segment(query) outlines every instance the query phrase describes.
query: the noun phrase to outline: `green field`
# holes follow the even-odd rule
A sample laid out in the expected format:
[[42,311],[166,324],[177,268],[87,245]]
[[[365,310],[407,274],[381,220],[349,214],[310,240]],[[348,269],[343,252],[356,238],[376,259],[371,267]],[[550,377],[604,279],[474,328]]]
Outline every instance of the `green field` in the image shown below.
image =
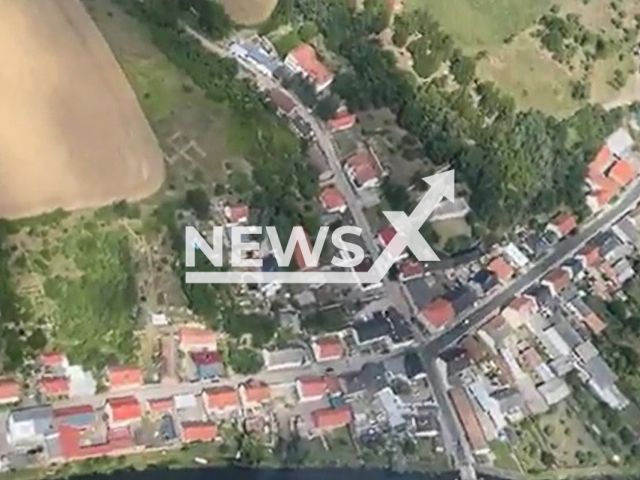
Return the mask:
[[528,27],[555,2],[549,0],[407,0],[404,9],[427,8],[440,23],[444,29],[452,35],[461,48],[473,52],[498,46],[502,43],[505,38]]
[[[408,0],[405,9],[425,9],[438,21],[443,30],[453,38],[455,45],[469,55],[484,54],[477,62],[476,72],[479,79],[493,81],[514,97],[519,108],[524,109],[534,108],[562,117],[574,112],[585,101],[571,98],[572,84],[586,81],[589,101],[606,104],[613,102],[621,104],[636,100],[638,80],[631,75],[634,70],[630,46],[639,39],[624,39],[627,32],[639,32],[635,17],[640,11],[640,3],[629,0],[591,0],[587,1],[577,0],[460,0],[453,2],[442,0]],[[532,37],[540,28],[537,22],[541,15],[549,13],[552,7],[558,7],[558,16],[564,18],[568,13],[577,15],[581,24],[594,35],[601,35],[610,45],[611,51],[605,59],[594,60],[579,49],[570,61],[561,63],[553,58],[551,53],[543,47],[539,39]],[[613,73],[618,68],[627,75],[626,84],[621,88],[612,87]]]

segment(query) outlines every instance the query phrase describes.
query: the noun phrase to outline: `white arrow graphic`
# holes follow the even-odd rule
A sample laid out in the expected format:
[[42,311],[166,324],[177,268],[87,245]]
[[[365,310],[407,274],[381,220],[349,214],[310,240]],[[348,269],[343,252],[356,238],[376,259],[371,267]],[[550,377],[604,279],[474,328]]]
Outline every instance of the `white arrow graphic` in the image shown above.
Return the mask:
[[450,170],[422,179],[431,186],[409,216],[402,212],[391,211],[383,212],[396,230],[396,234],[380,255],[368,272],[325,272],[321,271],[303,272],[248,272],[238,271],[216,272],[186,272],[186,283],[256,283],[261,284],[274,282],[312,284],[328,283],[345,284],[372,284],[379,283],[408,246],[419,261],[440,261],[431,247],[420,234],[419,230],[443,198],[454,201],[454,171]]

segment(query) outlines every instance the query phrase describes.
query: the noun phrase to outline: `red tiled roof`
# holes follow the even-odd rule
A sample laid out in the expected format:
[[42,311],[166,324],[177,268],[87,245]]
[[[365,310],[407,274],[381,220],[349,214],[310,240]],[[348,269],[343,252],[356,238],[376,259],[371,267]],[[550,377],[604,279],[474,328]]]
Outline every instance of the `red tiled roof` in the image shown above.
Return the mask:
[[521,362],[528,366],[530,369],[534,369],[542,363],[543,361],[540,355],[535,348],[529,346],[523,350],[520,354]]
[[422,263],[412,259],[408,259],[401,262],[399,266],[399,274],[401,279],[404,280],[424,275],[424,268]]
[[108,398],[107,403],[111,407],[112,415],[112,420],[115,422],[121,422],[135,420],[141,417],[141,408],[140,404],[135,396],[131,395],[129,396]]
[[13,379],[9,378],[0,378],[0,400],[6,400],[15,398],[20,397],[21,392],[21,388],[19,383]]
[[612,160],[611,151],[605,143],[597,153],[593,160],[589,165],[589,170],[602,173],[608,168]]
[[615,181],[598,172],[589,175],[589,178],[592,184],[592,188],[594,192],[593,195],[600,206],[604,205],[610,202],[613,197],[617,194],[620,187]]
[[543,280],[551,284],[554,288],[556,293],[561,291],[568,287],[571,282],[571,278],[569,273],[565,270],[561,268],[555,268],[548,273]]
[[[305,258],[303,254],[300,246],[301,242],[297,242],[295,246],[294,253],[294,259],[297,266],[299,270],[306,270],[315,267],[307,264]],[[313,250],[310,239],[306,231],[304,231],[304,237],[307,245],[310,252],[314,251]]]
[[564,236],[568,234],[572,231],[577,227],[577,222],[576,218],[572,215],[567,213],[561,213],[556,216],[551,222],[560,232]]
[[40,362],[43,366],[51,368],[60,366],[62,364],[65,357],[62,353],[58,352],[45,352],[40,355]]
[[479,423],[472,406],[467,396],[461,387],[456,387],[450,390],[450,395],[455,408],[457,412],[468,439],[474,451],[483,450],[486,446],[486,442]]
[[332,358],[341,357],[344,352],[344,348],[342,343],[340,339],[336,336],[326,336],[328,337],[319,338],[314,341],[314,343],[317,348],[315,349],[317,358],[317,360],[322,360],[328,358]]
[[297,382],[299,387],[299,391],[303,399],[308,398],[312,398],[317,397],[323,395],[327,392],[327,384],[325,378],[320,376],[305,376],[297,378]]
[[277,108],[288,114],[292,112],[295,108],[295,103],[291,97],[287,93],[280,89],[274,89],[270,91],[270,97],[271,101],[275,104]]
[[245,397],[248,402],[257,403],[261,403],[269,401],[271,398],[271,393],[269,385],[264,382],[255,380],[256,379],[250,379],[243,384],[245,388]]
[[368,150],[362,150],[349,157],[346,161],[346,165],[353,173],[353,175],[359,184],[361,185],[370,180],[379,177],[381,172],[379,170],[377,162],[372,153]]
[[587,245],[578,253],[584,257],[586,266],[588,267],[596,265],[600,260],[600,253],[598,245]]
[[624,160],[618,160],[609,171],[608,177],[614,181],[621,186],[626,186],[636,177],[638,173],[636,168],[631,162]]
[[498,330],[504,326],[506,322],[502,315],[496,315],[490,319],[483,327],[484,330],[488,332],[493,332]]
[[535,305],[534,300],[528,297],[518,296],[513,299],[509,304],[508,307],[521,313],[525,312],[529,313],[533,311]]
[[179,332],[179,339],[181,346],[185,347],[192,346],[203,346],[208,345],[214,348],[216,347],[217,337],[216,333],[211,330],[205,328],[191,327],[182,327]]
[[514,273],[514,269],[501,257],[495,257],[489,264],[487,268],[496,275],[499,280],[504,281],[510,279]]
[[450,302],[442,298],[437,298],[421,310],[421,313],[430,324],[437,328],[441,327],[453,320],[455,316],[455,312]]
[[48,396],[57,396],[68,395],[69,391],[69,378],[62,376],[47,376],[40,379],[39,384],[39,389],[42,394]]
[[205,397],[207,402],[207,406],[211,409],[225,409],[231,407],[236,407],[239,405],[236,390],[230,386],[220,386],[218,387],[214,387],[204,390]]
[[382,246],[385,247],[391,242],[397,233],[396,229],[391,225],[387,225],[378,231],[378,239]]
[[592,312],[585,317],[581,319],[589,329],[596,335],[600,334],[606,327],[607,325],[598,315]]
[[343,406],[335,409],[329,408],[316,410],[311,413],[313,424],[316,429],[332,429],[346,426],[352,421],[352,411],[350,406]]
[[356,115],[349,112],[345,110],[337,113],[333,118],[328,121],[328,125],[331,131],[337,131],[344,130],[350,128],[355,125],[356,121]]
[[149,410],[156,413],[170,411],[173,409],[173,397],[164,397],[162,398],[149,399],[148,402]]
[[311,45],[303,43],[298,46],[289,53],[296,60],[298,64],[315,83],[321,85],[331,80],[332,74],[326,66],[321,62],[319,60],[314,49]]
[[139,367],[131,366],[112,366],[108,368],[107,375],[110,388],[133,387],[143,384],[142,376],[142,372]]
[[342,209],[346,206],[346,201],[344,196],[339,189],[333,186],[328,186],[321,191],[320,196],[320,201],[324,209],[330,212]]
[[222,363],[222,358],[221,354],[217,351],[199,351],[195,352],[191,352],[191,357],[194,363],[199,366],[219,364]]
[[209,442],[215,439],[218,435],[217,425],[211,422],[199,422],[195,421],[193,422],[183,422],[181,425],[182,429],[182,433],[181,437],[183,442]]
[[232,206],[226,206],[224,210],[224,214],[229,221],[234,223],[242,220],[248,217],[249,213],[249,207],[246,205],[240,204]]
[[103,443],[85,446],[81,444],[81,431],[75,428],[68,426],[60,426],[58,429],[61,454],[66,460],[100,457],[118,452],[125,452],[132,448],[135,444],[133,438],[129,429],[111,429],[107,443]]

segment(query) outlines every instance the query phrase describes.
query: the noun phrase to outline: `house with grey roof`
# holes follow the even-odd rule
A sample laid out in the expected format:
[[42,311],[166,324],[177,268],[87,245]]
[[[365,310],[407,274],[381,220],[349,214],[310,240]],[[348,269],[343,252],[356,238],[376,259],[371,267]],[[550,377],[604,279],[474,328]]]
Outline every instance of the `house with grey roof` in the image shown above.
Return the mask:
[[570,324],[566,319],[562,318],[562,319],[554,324],[555,329],[569,347],[571,349],[573,349],[580,344],[583,340],[579,334]]
[[606,144],[612,154],[619,158],[622,158],[630,154],[634,145],[634,141],[629,132],[626,128],[621,127],[606,138]]
[[43,445],[46,437],[55,433],[56,431],[53,420],[53,411],[51,405],[14,410],[8,415],[7,424],[7,439],[8,443],[14,446],[26,446]]
[[570,396],[571,392],[566,382],[561,378],[557,377],[547,382],[546,382],[537,388],[538,391],[542,396],[548,405],[553,405],[558,403]]
[[607,404],[611,408],[617,410],[625,408],[629,404],[628,400],[619,390],[615,383],[617,379],[615,374],[600,356],[596,356],[581,365],[581,377],[587,384],[589,388],[599,399]]
[[640,244],[640,229],[634,220],[628,215],[619,220],[616,224],[614,224],[611,230],[620,240],[636,247]]
[[612,265],[613,272],[615,273],[615,282],[619,285],[623,284],[634,276],[635,274],[633,267],[627,258],[622,258]]
[[429,287],[424,278],[415,278],[405,282],[404,284],[411,298],[412,302],[418,310],[420,310],[425,307],[435,299],[434,291]]
[[585,363],[598,356],[599,354],[597,349],[591,341],[586,341],[574,348],[574,354],[578,361]]
[[263,350],[262,353],[266,369],[271,371],[292,368],[298,368],[304,365],[308,360],[306,351],[302,348],[288,348],[274,351]]

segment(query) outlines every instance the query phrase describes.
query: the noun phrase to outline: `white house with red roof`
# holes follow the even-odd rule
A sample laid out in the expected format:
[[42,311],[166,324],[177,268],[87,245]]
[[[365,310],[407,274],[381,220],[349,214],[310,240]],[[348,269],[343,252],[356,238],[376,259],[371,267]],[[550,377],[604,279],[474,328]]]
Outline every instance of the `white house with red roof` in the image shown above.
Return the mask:
[[376,155],[368,148],[362,148],[347,158],[344,164],[344,170],[352,183],[356,189],[374,188],[379,186],[384,175],[384,171]]
[[310,44],[302,43],[288,53],[285,59],[285,65],[293,71],[301,74],[313,84],[317,93],[321,92],[330,86],[334,78],[333,74],[326,65],[319,60],[315,50]]
[[351,113],[346,109],[342,109],[335,113],[334,117],[327,122],[327,124],[331,132],[336,132],[352,128],[355,124],[357,119],[355,114]]
[[256,408],[271,402],[271,391],[269,386],[266,382],[250,379],[240,385],[238,391],[243,407],[246,410]]
[[334,335],[335,336],[329,336],[317,338],[312,342],[312,348],[317,362],[337,360],[343,357],[344,353],[344,346],[340,338]]
[[107,415],[110,427],[115,428],[124,427],[141,420],[142,416],[142,408],[137,398],[133,395],[109,398],[105,406],[105,412]]
[[316,410],[311,413],[311,415],[313,426],[316,431],[329,431],[349,425],[352,420],[353,414],[351,407],[347,405],[336,408],[328,408]]
[[568,235],[576,229],[578,225],[578,222],[575,216],[569,213],[563,212],[565,213],[560,213],[553,218],[546,228],[554,234],[559,238],[563,238]]
[[179,341],[179,349],[186,352],[191,351],[199,351],[204,350],[213,351],[217,350],[217,334],[211,330],[199,325],[189,325],[181,328],[178,333]]
[[49,351],[41,354],[39,358],[39,362],[44,369],[49,370],[66,369],[69,365],[66,355],[60,352],[54,351]]
[[[387,225],[379,230],[377,235],[377,239],[380,246],[384,249],[389,245],[397,233],[396,229],[391,225]],[[398,255],[396,261],[405,260],[408,256],[408,251],[403,247],[403,252],[391,252]]]
[[347,202],[344,196],[340,190],[331,184],[321,190],[319,198],[324,210],[328,213],[344,213],[347,209]]
[[236,389],[230,386],[219,386],[217,387],[212,387],[204,390],[202,395],[204,404],[207,411],[210,414],[224,415],[232,413],[240,409],[240,404]]
[[296,392],[301,402],[309,402],[321,400],[328,394],[328,386],[325,377],[316,375],[305,375],[297,378],[295,382]]
[[19,402],[21,397],[21,386],[14,378],[4,378],[0,378],[0,405],[7,405]]
[[245,224],[247,223],[249,215],[249,206],[242,204],[237,204],[233,205],[228,205],[224,207],[224,214],[227,221],[227,226],[235,226]]
[[110,391],[120,390],[133,389],[140,387],[143,383],[143,378],[142,371],[139,367],[122,365],[123,366],[110,366],[107,370],[107,381]]
[[38,383],[38,388],[40,392],[44,397],[52,399],[55,398],[60,398],[69,396],[70,388],[70,382],[68,378],[64,376],[58,376],[48,375],[41,378]]

